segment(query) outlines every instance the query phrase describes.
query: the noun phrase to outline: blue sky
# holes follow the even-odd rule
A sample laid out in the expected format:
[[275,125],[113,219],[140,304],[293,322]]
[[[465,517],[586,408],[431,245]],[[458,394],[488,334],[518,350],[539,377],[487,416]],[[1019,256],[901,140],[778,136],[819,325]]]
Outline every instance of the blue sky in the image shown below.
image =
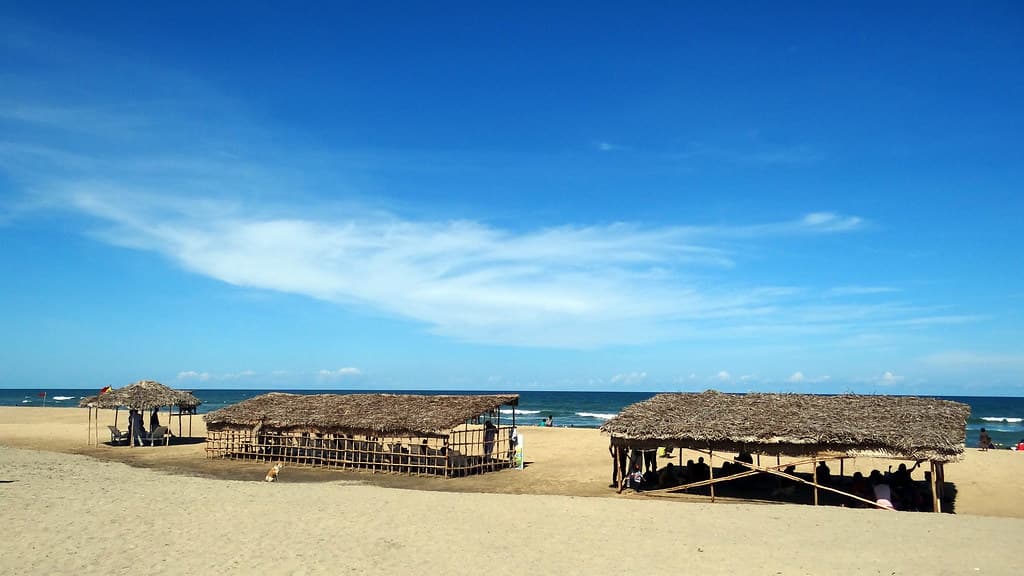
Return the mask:
[[1019,3],[773,3],[622,5],[337,3],[309,6],[109,3],[7,3],[0,18],[0,387],[98,387],[149,378],[188,388],[300,388],[700,390],[1024,395],[1024,260],[1023,253],[1024,12]]

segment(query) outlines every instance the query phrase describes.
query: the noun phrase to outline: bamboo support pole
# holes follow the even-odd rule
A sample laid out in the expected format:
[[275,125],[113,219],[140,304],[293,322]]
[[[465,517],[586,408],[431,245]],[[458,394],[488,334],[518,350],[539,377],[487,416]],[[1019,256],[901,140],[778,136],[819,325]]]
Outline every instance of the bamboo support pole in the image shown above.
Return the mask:
[[942,510],[938,493],[937,474],[937,467],[935,462],[931,462],[930,465],[931,472],[930,473],[930,486],[932,494],[933,511],[938,512]]
[[812,472],[812,482],[814,487],[813,491],[814,505],[818,507],[819,501],[817,477],[817,459],[815,458],[812,462],[813,469]]
[[[714,480],[713,467],[713,451],[709,450],[708,454],[709,456],[708,468],[709,472],[709,479],[713,481]],[[711,482],[709,485],[710,489],[710,493],[712,504],[715,499],[715,483]]]

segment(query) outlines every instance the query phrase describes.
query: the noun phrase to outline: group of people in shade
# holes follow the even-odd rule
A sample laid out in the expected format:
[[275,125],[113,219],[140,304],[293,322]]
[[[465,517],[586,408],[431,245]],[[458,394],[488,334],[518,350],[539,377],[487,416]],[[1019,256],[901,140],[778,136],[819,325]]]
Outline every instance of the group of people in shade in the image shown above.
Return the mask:
[[[842,478],[834,478],[826,462],[822,461],[817,464],[813,478],[820,485],[844,486],[844,491],[886,508],[898,510],[921,511],[930,510],[930,486],[920,485],[912,479],[912,473],[922,462],[917,462],[910,468],[901,463],[896,471],[881,472],[874,469],[866,479],[861,472],[855,472],[849,483]],[[686,466],[677,466],[670,462],[659,469],[657,462],[658,450],[637,450],[609,445],[609,452],[613,461],[612,481],[609,487],[618,489],[619,494],[625,490],[639,491],[669,488],[710,479],[712,472],[702,456],[696,460],[688,460]],[[750,469],[741,464],[732,462],[725,462],[720,471],[715,470],[715,478],[731,476]],[[736,457],[737,461],[753,464],[753,456],[747,452],[741,452]],[[791,480],[782,479],[784,495],[787,487],[790,494],[797,483]],[[759,481],[757,475],[733,481],[750,483]],[[784,471],[786,475],[797,476],[795,466],[787,466]],[[855,507],[870,507],[866,502],[854,501],[851,505]],[[672,458],[672,448],[665,450],[663,457]]]
[[[133,440],[134,446],[142,446],[149,442],[149,435],[143,424],[142,412],[132,408],[129,412],[129,434]],[[153,408],[150,418],[150,433],[160,426],[158,408]]]

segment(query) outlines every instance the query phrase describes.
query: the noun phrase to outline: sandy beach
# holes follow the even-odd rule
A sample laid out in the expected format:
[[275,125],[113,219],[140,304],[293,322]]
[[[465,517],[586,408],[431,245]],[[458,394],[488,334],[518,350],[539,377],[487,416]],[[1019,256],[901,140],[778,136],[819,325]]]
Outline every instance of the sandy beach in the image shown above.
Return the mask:
[[[1014,574],[1024,566],[1016,549],[1024,529],[1024,453],[968,450],[965,461],[947,466],[947,480],[957,486],[956,514],[897,513],[826,506],[714,502],[698,497],[668,499],[616,494],[608,488],[611,468],[606,439],[597,430],[525,428],[528,468],[452,480],[286,468],[277,484],[261,483],[267,465],[205,459],[202,418],[192,419],[193,440],[166,447],[130,448],[86,445],[86,409],[0,407],[0,521],[7,531],[0,566],[12,574],[208,574],[322,574],[560,573],[850,574]],[[864,459],[847,463],[847,472],[889,465]],[[114,412],[102,411],[100,442],[110,439],[104,425]]]

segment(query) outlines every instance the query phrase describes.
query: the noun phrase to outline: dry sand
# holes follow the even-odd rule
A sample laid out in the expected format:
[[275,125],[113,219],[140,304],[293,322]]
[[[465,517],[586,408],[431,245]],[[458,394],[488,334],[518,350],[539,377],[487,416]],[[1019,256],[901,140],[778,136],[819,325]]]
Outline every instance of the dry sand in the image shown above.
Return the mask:
[[[1017,548],[1024,537],[1024,453],[969,450],[964,462],[947,466],[947,481],[957,484],[956,514],[897,513],[845,508],[665,500],[615,494],[607,488],[611,468],[606,439],[594,430],[525,428],[528,469],[450,480],[285,468],[278,484],[260,483],[267,465],[205,460],[202,443],[140,448],[86,446],[85,409],[0,407],[0,523],[7,533],[0,547],[0,569],[10,574],[338,574],[546,573],[637,574],[1017,574],[1024,566]],[[194,419],[193,436],[204,434],[201,418]],[[869,468],[879,463],[859,460],[856,467]],[[110,439],[104,427],[100,440]]]

